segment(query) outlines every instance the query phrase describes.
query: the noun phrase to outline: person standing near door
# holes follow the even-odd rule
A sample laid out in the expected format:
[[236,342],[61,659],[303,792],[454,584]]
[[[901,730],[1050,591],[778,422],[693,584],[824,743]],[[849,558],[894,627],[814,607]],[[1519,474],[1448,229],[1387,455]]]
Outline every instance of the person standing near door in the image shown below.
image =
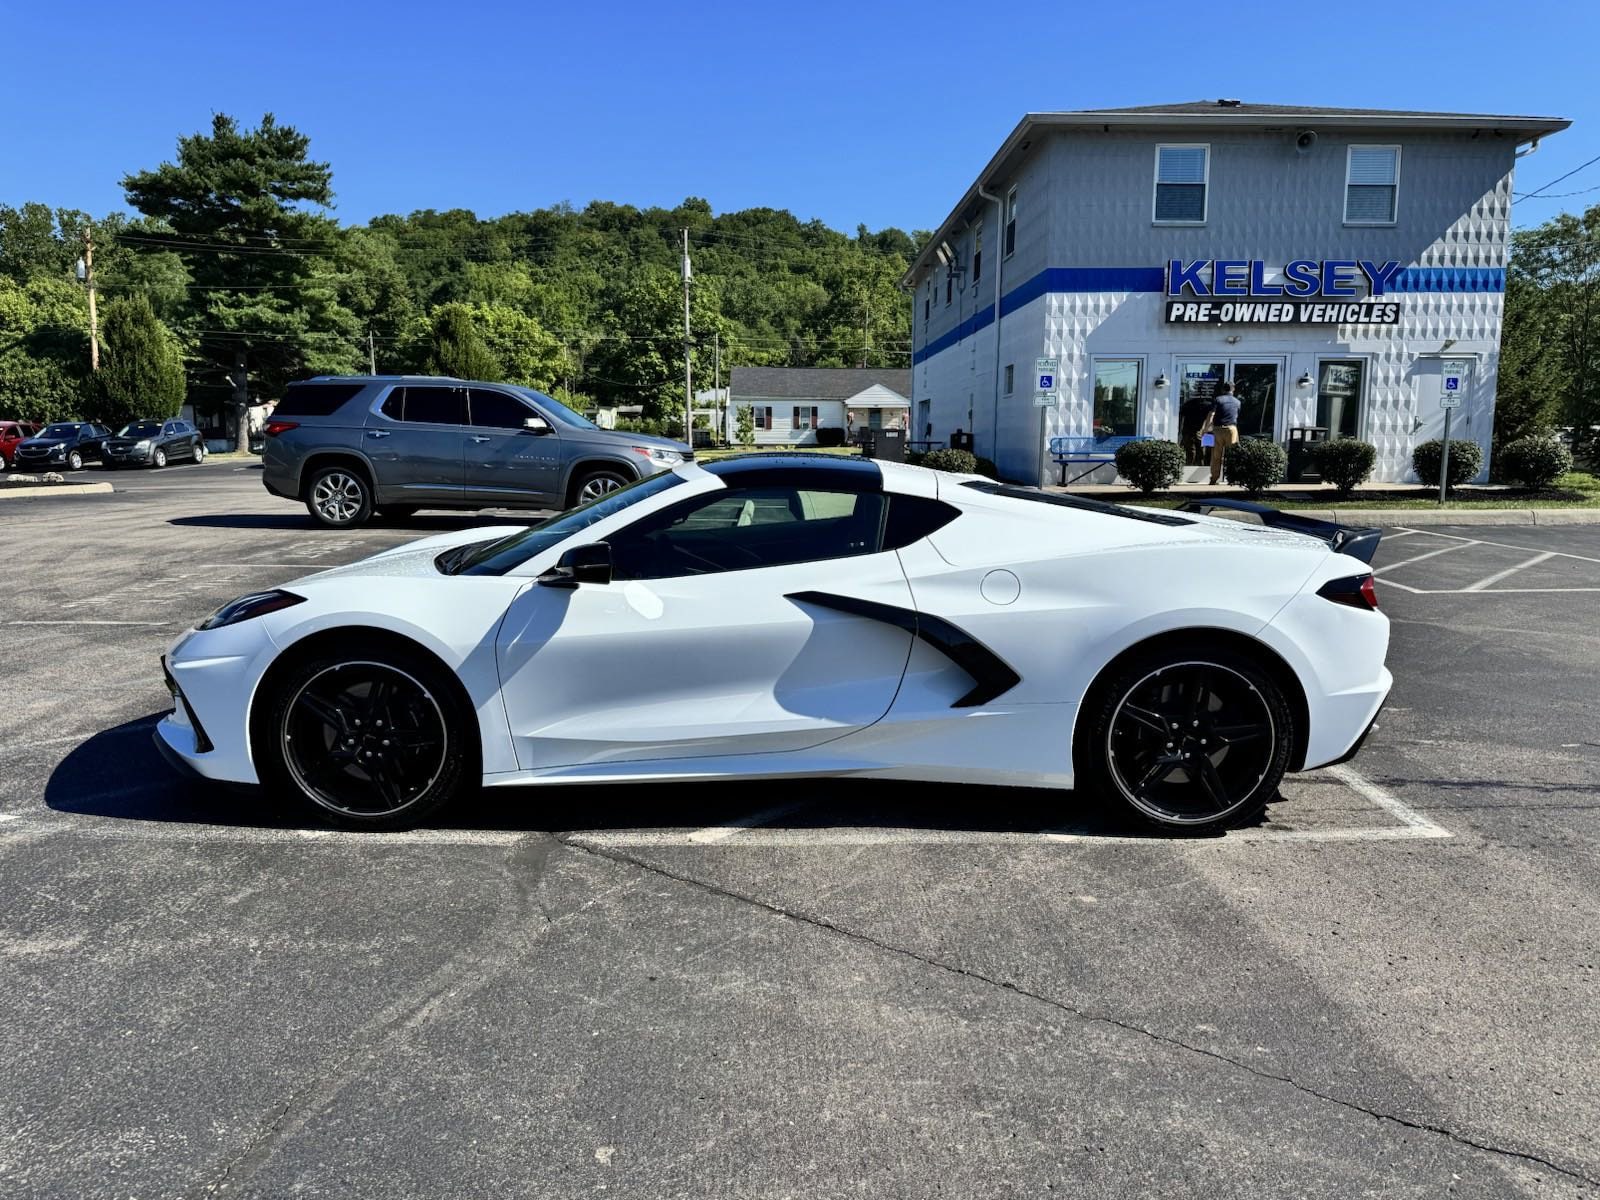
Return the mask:
[[1239,441],[1238,422],[1241,403],[1234,394],[1232,382],[1225,380],[1219,383],[1201,433],[1211,432],[1213,436],[1210,466],[1210,485],[1215,486],[1220,482],[1226,449]]
[[1206,420],[1212,409],[1212,398],[1202,395],[1193,395],[1181,404],[1179,412],[1180,443],[1184,450],[1186,466],[1201,466],[1206,465],[1201,439]]

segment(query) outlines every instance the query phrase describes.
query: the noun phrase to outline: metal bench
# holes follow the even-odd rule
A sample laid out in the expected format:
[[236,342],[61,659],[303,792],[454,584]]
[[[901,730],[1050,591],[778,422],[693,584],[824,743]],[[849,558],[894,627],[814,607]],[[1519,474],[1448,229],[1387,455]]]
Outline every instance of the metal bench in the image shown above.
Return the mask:
[[[1054,460],[1061,469],[1060,487],[1084,477],[1100,467],[1114,462],[1117,450],[1130,443],[1149,439],[1142,436],[1061,436],[1050,439],[1049,450]],[[1066,474],[1068,465],[1087,465],[1086,469],[1068,480]]]

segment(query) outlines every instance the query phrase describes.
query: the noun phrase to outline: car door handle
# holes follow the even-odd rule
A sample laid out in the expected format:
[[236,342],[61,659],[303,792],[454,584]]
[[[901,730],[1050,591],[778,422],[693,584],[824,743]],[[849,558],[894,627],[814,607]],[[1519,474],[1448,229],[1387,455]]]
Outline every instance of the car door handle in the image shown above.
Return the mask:
[[486,435],[471,435],[470,440],[475,443],[483,443],[491,440],[490,436]]
[[389,431],[375,430],[370,430],[366,432],[368,437],[377,438],[382,438],[390,436]]

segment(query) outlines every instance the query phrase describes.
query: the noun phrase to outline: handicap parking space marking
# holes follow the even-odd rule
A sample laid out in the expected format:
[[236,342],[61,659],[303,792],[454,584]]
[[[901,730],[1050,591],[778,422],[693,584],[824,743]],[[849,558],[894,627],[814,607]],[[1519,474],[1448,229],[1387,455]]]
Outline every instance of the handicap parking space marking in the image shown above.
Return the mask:
[[1475,540],[1465,540],[1460,543],[1432,550],[1400,561],[1375,568],[1373,574],[1378,575],[1459,550],[1482,543]]
[[[1419,535],[1454,543],[1409,558],[1375,567],[1373,575],[1383,577],[1384,587],[1393,587],[1414,595],[1487,595],[1593,593],[1600,592],[1600,586],[1590,585],[1523,587],[1496,587],[1526,570],[1557,560],[1600,565],[1600,558],[1568,551],[1542,549],[1495,540],[1399,527],[1399,532],[1389,536],[1389,540],[1406,535]],[[1402,582],[1386,573],[1456,550],[1473,548],[1521,552],[1531,557],[1495,571],[1462,587],[1430,588]]]

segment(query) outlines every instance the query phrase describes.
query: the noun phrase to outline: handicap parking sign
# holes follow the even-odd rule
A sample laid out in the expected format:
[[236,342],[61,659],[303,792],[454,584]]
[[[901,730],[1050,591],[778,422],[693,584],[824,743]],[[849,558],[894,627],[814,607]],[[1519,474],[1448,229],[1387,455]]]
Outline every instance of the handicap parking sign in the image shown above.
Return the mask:
[[1051,391],[1054,387],[1054,376],[1050,374],[1040,374],[1038,382],[1038,390],[1043,391]]

